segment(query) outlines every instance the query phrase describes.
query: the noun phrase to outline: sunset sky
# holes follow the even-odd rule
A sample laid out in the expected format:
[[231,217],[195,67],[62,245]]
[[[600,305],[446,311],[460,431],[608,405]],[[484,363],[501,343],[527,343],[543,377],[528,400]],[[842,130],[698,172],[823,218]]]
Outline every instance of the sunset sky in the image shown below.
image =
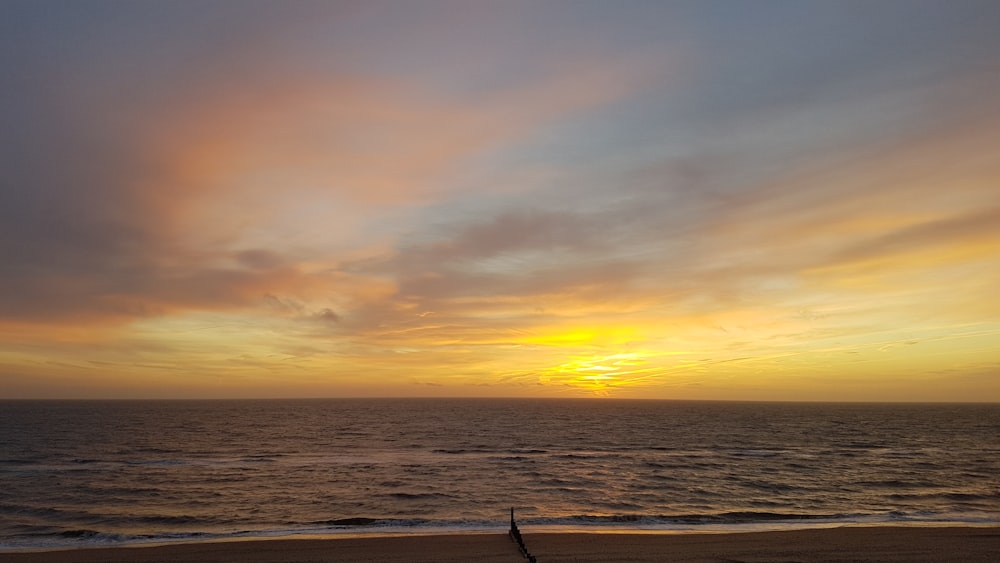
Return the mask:
[[1000,401],[1000,1],[885,1],[376,1],[336,2],[0,0],[0,398],[496,396],[773,400]]

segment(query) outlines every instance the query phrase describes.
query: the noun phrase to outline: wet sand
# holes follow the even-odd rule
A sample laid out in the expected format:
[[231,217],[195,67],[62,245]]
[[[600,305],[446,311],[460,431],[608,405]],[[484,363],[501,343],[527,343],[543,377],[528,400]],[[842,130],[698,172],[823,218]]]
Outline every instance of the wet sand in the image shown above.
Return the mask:
[[[838,528],[772,532],[709,534],[534,533],[523,530],[526,545],[540,563],[677,562],[779,562],[802,561],[829,562],[942,562],[951,561],[995,563],[1000,552],[1000,527],[844,527]],[[103,548],[23,553],[0,553],[0,562],[21,563],[224,563],[309,563],[342,562],[419,563],[516,562],[523,561],[514,543],[504,534],[452,535],[293,540],[285,539],[186,544],[146,547]]]

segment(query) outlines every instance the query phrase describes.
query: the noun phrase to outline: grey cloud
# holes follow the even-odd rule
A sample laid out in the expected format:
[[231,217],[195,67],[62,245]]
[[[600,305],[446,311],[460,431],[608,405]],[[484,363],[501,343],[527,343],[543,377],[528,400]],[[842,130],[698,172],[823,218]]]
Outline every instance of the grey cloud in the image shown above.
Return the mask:
[[427,264],[443,263],[456,267],[500,256],[532,251],[575,252],[590,249],[603,244],[596,219],[567,212],[537,209],[515,209],[475,222],[452,226],[435,234],[437,239],[401,247],[399,257],[394,265],[418,271],[423,270]]
[[235,257],[239,264],[247,268],[254,270],[273,270],[288,266],[288,261],[279,254],[265,249],[254,249],[237,253]]
[[305,309],[305,305],[301,302],[297,300],[289,298],[283,298],[269,293],[262,296],[262,301],[265,306],[275,311],[283,313],[300,313]]
[[962,244],[974,240],[988,237],[1000,242],[1000,208],[993,208],[960,215],[946,219],[921,223],[896,230],[878,237],[857,242],[835,254],[829,262],[835,263],[847,263],[915,251],[931,250],[942,245]]
[[341,322],[341,317],[331,309],[327,308],[323,308],[312,315],[312,318],[324,324],[334,323],[335,324]]
[[[512,331],[529,328],[549,317],[562,315],[562,308],[590,301],[594,307],[609,307],[631,296],[639,283],[653,272],[645,256],[632,256],[629,245],[663,227],[656,221],[621,222],[622,216],[640,212],[631,204],[600,211],[573,212],[541,209],[513,209],[479,220],[453,226],[451,230],[434,230],[434,238],[412,237],[427,242],[406,244],[386,259],[349,265],[351,272],[389,277],[397,282],[398,292],[387,301],[369,304],[344,315],[343,328],[370,334],[379,333],[384,340],[405,339],[418,330],[442,339],[497,341],[510,339]],[[420,311],[434,311],[433,316],[419,317]]]

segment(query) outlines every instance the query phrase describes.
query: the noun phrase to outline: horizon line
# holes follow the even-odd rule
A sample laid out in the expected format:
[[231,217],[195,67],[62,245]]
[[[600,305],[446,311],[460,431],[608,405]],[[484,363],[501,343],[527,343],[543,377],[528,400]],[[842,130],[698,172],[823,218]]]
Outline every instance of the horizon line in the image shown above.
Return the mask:
[[899,405],[1000,405],[1000,401],[901,401],[879,400],[833,400],[749,399],[700,399],[666,398],[604,397],[597,396],[587,397],[530,397],[508,396],[487,397],[477,396],[390,396],[336,396],[314,397],[93,397],[86,398],[62,397],[16,397],[12,398],[0,397],[1,402],[195,402],[284,401],[322,401],[405,400],[480,401],[596,401],[641,402],[708,403],[781,404]]

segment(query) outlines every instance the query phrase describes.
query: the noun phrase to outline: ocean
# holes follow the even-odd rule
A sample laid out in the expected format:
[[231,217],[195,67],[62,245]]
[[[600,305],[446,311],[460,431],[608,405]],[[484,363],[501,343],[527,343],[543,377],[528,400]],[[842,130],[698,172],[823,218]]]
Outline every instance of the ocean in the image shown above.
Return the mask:
[[759,403],[603,400],[433,399],[336,399],[326,400],[140,401],[0,401],[0,546],[1,550],[304,535],[483,532],[505,530],[513,506],[521,530],[664,531],[730,531],[838,525],[1000,524],[1000,405]]

